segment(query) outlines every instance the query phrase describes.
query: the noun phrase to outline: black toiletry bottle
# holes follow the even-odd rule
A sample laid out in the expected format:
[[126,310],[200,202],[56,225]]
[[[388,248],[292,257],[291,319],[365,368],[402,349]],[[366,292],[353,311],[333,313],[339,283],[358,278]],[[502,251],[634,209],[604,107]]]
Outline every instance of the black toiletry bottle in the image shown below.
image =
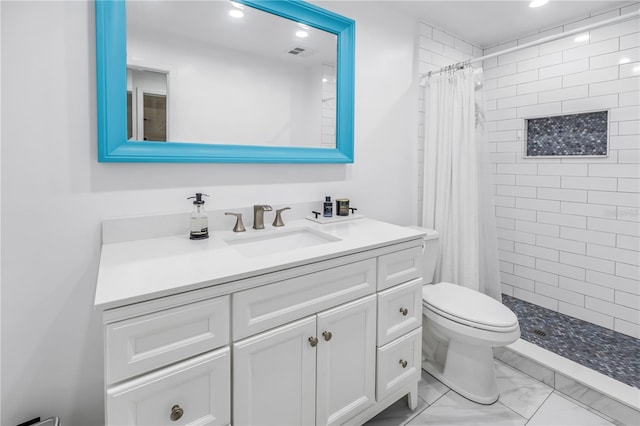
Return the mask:
[[333,203],[332,205],[331,197],[326,195],[323,210],[323,217],[332,217]]
[[205,201],[201,199],[203,195],[208,196],[207,194],[200,193],[196,193],[195,197],[189,197],[188,199],[196,199],[193,203],[194,207],[191,216],[190,239],[194,240],[205,239],[209,237],[208,230],[208,217],[204,207]]

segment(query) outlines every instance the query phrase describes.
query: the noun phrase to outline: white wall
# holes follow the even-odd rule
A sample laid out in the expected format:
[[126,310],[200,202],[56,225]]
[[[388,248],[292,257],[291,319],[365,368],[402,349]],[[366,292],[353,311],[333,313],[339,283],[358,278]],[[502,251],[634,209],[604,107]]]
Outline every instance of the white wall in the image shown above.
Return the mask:
[[191,204],[185,199],[196,191],[208,192],[210,208],[223,209],[262,203],[280,204],[322,200],[325,195],[350,198],[364,215],[400,224],[415,224],[415,168],[412,164],[417,136],[414,38],[417,31],[415,23],[375,4],[343,1],[319,3],[357,20],[355,165],[141,164],[109,164],[97,162],[94,14],[92,2],[2,2],[1,30],[2,74],[2,189],[2,366],[1,425],[12,425],[36,416],[60,415],[64,425],[91,425],[103,423],[102,333],[99,313],[93,310],[94,289],[100,250],[100,224],[103,218],[152,213],[190,211]]
[[251,56],[247,53],[215,45],[145,32],[129,32],[127,43],[128,64],[150,69],[166,71],[168,75],[169,140],[184,142],[214,141],[227,144],[293,146],[321,146],[321,130],[322,64],[305,61],[300,63],[286,62],[269,57]]
[[[497,57],[484,62],[489,136],[494,151],[491,155],[495,170],[497,216],[503,292],[529,302],[633,336],[640,337],[640,214],[640,91],[640,20],[634,20],[591,30],[591,41],[577,42],[573,36]],[[610,150],[608,158],[535,159],[522,157],[523,147],[522,133],[524,118],[584,112],[609,109]],[[486,50],[487,54],[551,34],[566,31],[629,12],[633,7],[602,14]],[[624,57],[630,63],[619,64]]]

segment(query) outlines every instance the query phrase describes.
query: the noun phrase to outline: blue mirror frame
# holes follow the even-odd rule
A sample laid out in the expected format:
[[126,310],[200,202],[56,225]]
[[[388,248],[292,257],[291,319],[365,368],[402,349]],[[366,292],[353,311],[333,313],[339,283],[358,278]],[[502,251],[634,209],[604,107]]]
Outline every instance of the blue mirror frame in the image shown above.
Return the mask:
[[336,119],[336,148],[288,147],[171,142],[127,141],[126,78],[126,15],[125,0],[95,0],[97,96],[98,104],[98,162],[174,162],[197,163],[203,162],[226,163],[354,163],[353,137],[354,105],[355,21],[300,0],[235,0],[248,6],[314,27],[337,35],[337,86]]

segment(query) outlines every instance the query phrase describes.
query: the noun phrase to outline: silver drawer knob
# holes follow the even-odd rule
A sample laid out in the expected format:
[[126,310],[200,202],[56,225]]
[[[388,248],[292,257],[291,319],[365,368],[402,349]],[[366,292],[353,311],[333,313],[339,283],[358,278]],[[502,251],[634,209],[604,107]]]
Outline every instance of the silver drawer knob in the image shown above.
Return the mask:
[[399,362],[402,367],[405,368],[407,367],[408,363],[406,360],[400,360]]
[[318,343],[318,339],[314,337],[309,337],[309,339],[308,340],[311,346],[312,347],[316,347]]
[[326,341],[330,341],[332,337],[332,333],[327,331],[324,331],[322,334],[325,340]]
[[171,412],[170,417],[171,421],[176,421],[180,419],[183,415],[184,414],[184,410],[178,405],[174,405],[171,410]]
[[408,313],[408,309],[406,308],[400,308],[400,314],[401,312],[403,316],[406,316]]

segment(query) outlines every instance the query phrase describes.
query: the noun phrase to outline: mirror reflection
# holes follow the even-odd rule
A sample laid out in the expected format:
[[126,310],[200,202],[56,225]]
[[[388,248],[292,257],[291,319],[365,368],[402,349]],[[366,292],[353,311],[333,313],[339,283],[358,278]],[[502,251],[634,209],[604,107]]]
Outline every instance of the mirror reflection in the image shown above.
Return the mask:
[[163,141],[236,145],[293,146],[336,148],[336,77],[337,43],[336,35],[285,18],[231,2],[215,1],[127,1],[126,6],[127,34],[127,121],[128,139],[136,141]]
[[127,68],[127,140],[136,140],[166,142],[168,137],[167,123],[168,119],[168,112],[167,73],[141,69]]

